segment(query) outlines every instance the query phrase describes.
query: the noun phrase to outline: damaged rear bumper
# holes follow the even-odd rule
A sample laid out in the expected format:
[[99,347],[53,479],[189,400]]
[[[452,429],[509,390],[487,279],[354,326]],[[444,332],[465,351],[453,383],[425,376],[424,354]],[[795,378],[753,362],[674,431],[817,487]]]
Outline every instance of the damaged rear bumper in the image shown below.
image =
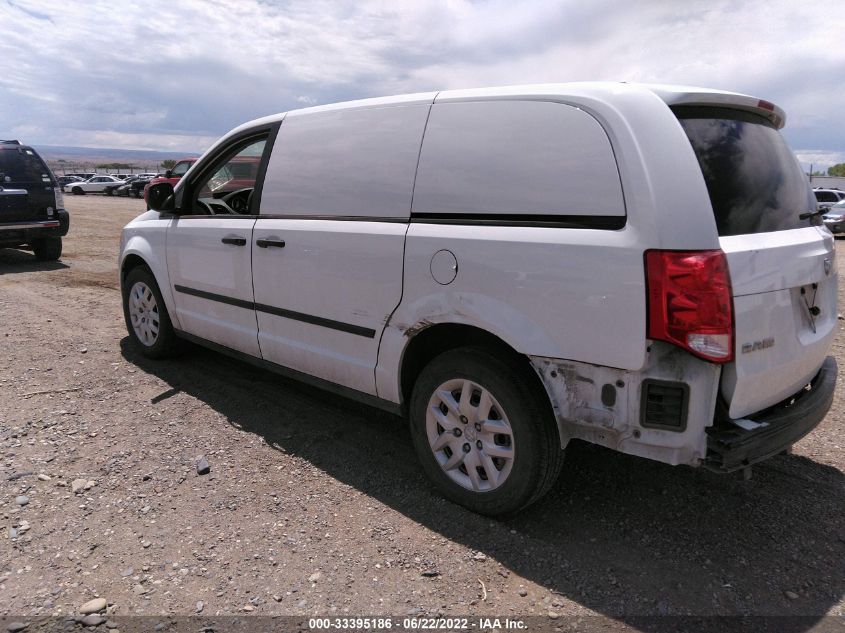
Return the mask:
[[824,419],[832,404],[838,368],[834,357],[827,357],[818,374],[814,377],[809,386],[788,400],[757,415],[749,416],[750,421],[743,421],[745,429],[727,419],[707,429],[707,455],[703,465],[709,469],[720,472],[729,472],[743,468],[782,452],[810,432]]

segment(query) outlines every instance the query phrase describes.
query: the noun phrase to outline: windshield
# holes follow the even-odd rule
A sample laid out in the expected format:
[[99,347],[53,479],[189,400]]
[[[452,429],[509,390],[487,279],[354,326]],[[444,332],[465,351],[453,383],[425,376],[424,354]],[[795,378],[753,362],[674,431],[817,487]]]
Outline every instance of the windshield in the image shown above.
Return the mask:
[[187,171],[194,161],[184,161],[176,164],[173,168],[171,172],[171,177],[179,177],[183,176]]
[[674,110],[691,143],[704,175],[720,236],[747,234],[785,230],[810,226],[811,219],[800,220],[799,215],[816,209],[816,204],[807,179],[793,154],[777,130],[765,119],[751,113],[719,108],[691,107],[679,107]]

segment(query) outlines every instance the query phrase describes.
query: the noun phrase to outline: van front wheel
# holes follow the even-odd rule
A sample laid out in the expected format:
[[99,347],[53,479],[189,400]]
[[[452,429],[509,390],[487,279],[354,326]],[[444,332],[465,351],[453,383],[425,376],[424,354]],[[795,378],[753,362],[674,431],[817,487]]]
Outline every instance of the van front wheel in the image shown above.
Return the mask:
[[410,407],[410,423],[414,445],[426,473],[446,497],[478,513],[489,515],[511,514],[531,504],[547,492],[559,474],[563,455],[553,417],[542,392],[531,380],[528,368],[509,363],[487,349],[467,347],[445,352],[430,362],[422,371],[413,390]]
[[146,268],[138,266],[129,272],[123,284],[123,306],[125,321],[130,338],[136,350],[148,358],[164,358],[172,356],[180,351],[179,340],[176,336],[160,291],[153,274]]

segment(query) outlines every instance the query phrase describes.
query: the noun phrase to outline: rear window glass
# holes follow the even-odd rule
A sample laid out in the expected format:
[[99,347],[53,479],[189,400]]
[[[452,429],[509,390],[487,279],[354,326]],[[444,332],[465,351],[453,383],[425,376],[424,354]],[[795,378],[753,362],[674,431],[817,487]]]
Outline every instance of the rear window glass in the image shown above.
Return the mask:
[[14,149],[6,149],[0,150],[0,173],[4,174],[3,181],[0,185],[11,183],[49,182],[51,178],[49,170],[33,150],[22,146],[19,150],[16,146]]
[[816,210],[816,204],[807,179],[796,159],[778,131],[765,119],[751,113],[717,108],[688,108],[678,107],[675,112],[692,145],[704,175],[720,236],[760,233],[807,227],[811,225],[811,219],[799,220],[800,214]]

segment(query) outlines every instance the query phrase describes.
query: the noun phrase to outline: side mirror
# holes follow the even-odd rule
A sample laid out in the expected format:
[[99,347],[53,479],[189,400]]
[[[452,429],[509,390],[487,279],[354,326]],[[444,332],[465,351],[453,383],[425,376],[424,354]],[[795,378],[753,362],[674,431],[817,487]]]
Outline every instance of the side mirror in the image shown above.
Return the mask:
[[163,182],[148,186],[147,197],[148,208],[153,210],[165,212],[171,212],[175,211],[175,207],[174,190],[173,185],[167,182]]
[[167,169],[164,174],[164,177],[167,178],[172,178],[172,171],[171,169]]

